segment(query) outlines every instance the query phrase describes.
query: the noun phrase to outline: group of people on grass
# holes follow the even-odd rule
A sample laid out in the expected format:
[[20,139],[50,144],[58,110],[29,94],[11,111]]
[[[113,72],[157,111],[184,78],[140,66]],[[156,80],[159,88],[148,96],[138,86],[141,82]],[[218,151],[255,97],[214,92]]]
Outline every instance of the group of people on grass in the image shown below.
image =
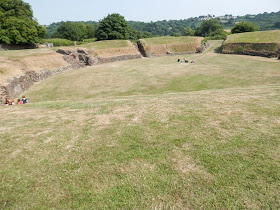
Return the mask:
[[186,58],[181,60],[179,57],[177,61],[178,62],[190,63],[189,62],[191,63],[195,63],[195,60],[190,61],[186,59]]
[[[24,96],[23,95],[21,100],[19,99],[17,99],[17,103],[18,105],[22,105],[28,103],[28,101],[26,97]],[[8,105],[6,106],[11,105],[15,105],[15,101],[13,100],[9,100],[11,99],[6,98],[5,103],[5,105]]]

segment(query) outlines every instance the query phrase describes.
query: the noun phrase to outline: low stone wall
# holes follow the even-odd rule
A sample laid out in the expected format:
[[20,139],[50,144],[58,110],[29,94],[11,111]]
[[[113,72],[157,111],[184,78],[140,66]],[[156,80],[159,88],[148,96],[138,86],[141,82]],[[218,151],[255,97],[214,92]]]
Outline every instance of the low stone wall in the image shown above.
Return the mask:
[[3,103],[6,97],[7,98],[12,99],[18,96],[29,88],[34,85],[34,83],[44,80],[51,76],[55,75],[68,70],[73,69],[71,65],[68,67],[62,68],[54,70],[44,70],[39,73],[32,71],[27,72],[23,75],[17,78],[15,78],[8,83],[8,85],[0,87],[0,104],[1,102]]
[[226,54],[232,54],[249,55],[253,56],[270,57],[268,58],[274,57],[278,57],[280,54],[280,44],[278,43],[230,43],[226,44],[223,44],[221,53]]
[[97,65],[98,64],[100,64],[114,62],[126,60],[139,59],[143,57],[139,54],[134,54],[136,55],[125,55],[110,57],[105,58],[99,57],[97,57],[98,61]]
[[3,96],[7,96],[10,98],[14,98],[19,95],[34,84],[34,83],[47,78],[53,74],[52,71],[47,70],[45,71],[44,71],[39,74],[33,71],[27,72],[26,71],[25,75],[18,77],[20,78],[15,78],[6,86],[2,86],[2,92],[1,94],[3,98]]

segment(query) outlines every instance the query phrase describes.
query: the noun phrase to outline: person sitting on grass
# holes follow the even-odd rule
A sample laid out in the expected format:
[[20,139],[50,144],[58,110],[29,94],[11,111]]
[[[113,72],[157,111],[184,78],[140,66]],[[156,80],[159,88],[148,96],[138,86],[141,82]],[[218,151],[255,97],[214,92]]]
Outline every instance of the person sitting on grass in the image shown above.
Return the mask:
[[26,96],[22,96],[22,100],[23,104],[29,103],[28,102],[27,98],[24,97]]
[[180,62],[180,59],[178,59],[177,62]]
[[192,60],[191,63],[195,63],[195,60]]
[[6,106],[9,105],[9,99],[7,97],[5,100],[5,104]]
[[22,102],[19,98],[18,101],[18,103],[16,104],[21,105],[23,104],[23,100]]

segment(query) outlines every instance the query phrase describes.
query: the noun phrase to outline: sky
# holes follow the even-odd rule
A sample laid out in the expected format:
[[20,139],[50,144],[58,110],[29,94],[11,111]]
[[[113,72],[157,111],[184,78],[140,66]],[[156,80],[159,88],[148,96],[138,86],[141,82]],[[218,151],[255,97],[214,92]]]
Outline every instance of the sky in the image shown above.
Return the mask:
[[146,22],[162,20],[175,20],[186,19],[192,17],[196,17],[209,14],[217,16],[228,14],[236,15],[257,14],[265,12],[276,12],[280,11],[280,0],[217,0],[135,0],[23,0],[31,5],[35,17],[41,25],[47,25],[54,22],[67,21],[98,21],[112,13],[118,13],[125,17],[126,20],[141,21]]

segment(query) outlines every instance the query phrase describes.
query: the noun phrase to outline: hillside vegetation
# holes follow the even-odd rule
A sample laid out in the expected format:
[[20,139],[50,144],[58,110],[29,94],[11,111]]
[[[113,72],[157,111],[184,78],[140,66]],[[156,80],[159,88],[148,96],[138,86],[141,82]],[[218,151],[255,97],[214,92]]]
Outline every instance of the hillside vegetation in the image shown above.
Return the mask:
[[0,208],[5,209],[199,209],[274,209],[279,208],[280,192],[280,167],[279,162],[280,146],[280,61],[268,58],[218,54],[210,52],[221,44],[221,41],[212,43],[212,48],[203,54],[181,55],[197,63],[177,63],[177,56],[153,57],[149,59],[132,60],[89,67],[61,74],[39,83],[24,93],[29,100],[29,104],[22,106],[7,106],[0,108],[0,156],[1,160],[0,177]]
[[[179,20],[165,20],[153,22],[128,21],[129,25],[133,28],[140,31],[146,31],[151,33],[155,36],[168,36],[174,33],[184,35],[186,27],[190,27],[193,29],[197,28],[203,21],[201,18],[209,17],[206,15],[204,16],[196,17],[192,17],[187,19]],[[280,29],[280,11],[276,12],[266,13],[254,15],[250,14],[243,16],[237,16],[236,19],[230,18],[228,19],[218,18],[221,22],[224,28],[229,29],[233,28],[236,23],[246,21],[251,22],[256,26],[260,27],[260,30],[265,30]],[[62,22],[53,23],[46,27],[48,33],[51,37]],[[94,26],[96,28],[99,22],[91,21],[84,21],[85,24]],[[224,15],[228,17],[228,15]]]

